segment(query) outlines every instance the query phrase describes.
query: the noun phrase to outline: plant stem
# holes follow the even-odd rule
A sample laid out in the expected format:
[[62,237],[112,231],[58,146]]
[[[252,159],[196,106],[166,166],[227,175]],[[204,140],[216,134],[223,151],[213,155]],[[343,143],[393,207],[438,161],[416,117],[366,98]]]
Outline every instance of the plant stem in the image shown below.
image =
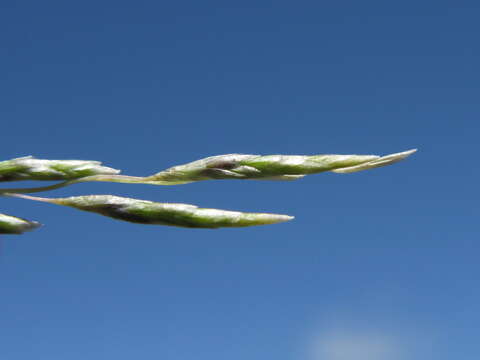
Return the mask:
[[0,189],[0,196],[10,193],[33,193],[53,190],[68,186],[74,184],[84,182],[106,182],[129,183],[138,183],[160,185],[170,185],[166,182],[156,181],[148,181],[146,182],[144,177],[140,177],[121,175],[95,175],[67,181],[47,186],[27,188],[6,188]]
[[50,203],[54,203],[54,201],[55,199],[44,198],[40,197],[31,196],[23,194],[10,193],[6,193],[4,194],[5,196],[21,198],[36,201],[38,201]]

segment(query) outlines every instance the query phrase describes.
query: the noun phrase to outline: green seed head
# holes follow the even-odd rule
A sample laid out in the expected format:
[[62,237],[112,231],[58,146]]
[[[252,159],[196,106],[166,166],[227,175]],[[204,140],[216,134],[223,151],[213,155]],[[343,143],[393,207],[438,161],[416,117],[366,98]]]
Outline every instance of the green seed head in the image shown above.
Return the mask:
[[156,181],[175,184],[212,179],[248,179],[271,180],[295,180],[306,175],[328,171],[343,173],[364,170],[396,163],[416,151],[411,150],[405,152],[381,157],[374,155],[316,155],[312,156],[292,155],[270,155],[264,156],[254,155],[232,154],[209,157],[186,164],[173,167],[144,179],[152,184]]
[[163,203],[154,202],[108,195],[90,195],[56,199],[52,199],[49,201],[57,204],[73,207],[82,210],[96,213],[117,219],[136,223],[177,226],[181,227],[200,228],[241,227],[271,224],[283,222],[293,219],[293,217],[285,215],[260,213],[247,213],[214,209],[200,208],[196,206],[187,204]]
[[0,214],[0,234],[20,234],[26,231],[30,231],[42,225],[40,223],[4,214]]
[[94,175],[102,175],[117,174],[121,171],[112,168],[101,166],[101,162],[96,161],[74,160],[48,160],[36,159],[29,156],[0,162],[0,181],[35,180],[69,180]]

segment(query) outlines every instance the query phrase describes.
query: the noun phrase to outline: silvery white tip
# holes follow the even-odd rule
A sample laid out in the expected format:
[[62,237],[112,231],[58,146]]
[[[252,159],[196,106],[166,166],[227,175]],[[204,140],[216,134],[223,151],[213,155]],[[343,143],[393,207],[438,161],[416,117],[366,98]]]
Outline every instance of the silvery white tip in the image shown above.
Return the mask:
[[31,156],[28,156],[0,162],[0,181],[33,180],[69,180],[94,175],[107,175],[118,174],[120,170],[107,167],[101,166],[101,162],[97,161],[81,160],[51,160],[37,159]]
[[0,234],[21,234],[26,231],[30,231],[42,225],[40,223],[13,216],[2,214],[0,214]]
[[359,165],[348,167],[332,170],[332,172],[339,173],[350,173],[365,170],[371,169],[384,166],[393,164],[402,160],[406,158],[417,151],[417,149],[410,150],[381,157],[376,159]]

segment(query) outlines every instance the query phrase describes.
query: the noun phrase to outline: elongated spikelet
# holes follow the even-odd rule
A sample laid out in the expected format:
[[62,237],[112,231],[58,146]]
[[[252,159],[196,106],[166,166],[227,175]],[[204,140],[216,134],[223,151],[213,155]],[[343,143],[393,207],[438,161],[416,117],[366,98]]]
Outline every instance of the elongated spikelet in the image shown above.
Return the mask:
[[194,228],[244,227],[248,226],[272,224],[283,222],[293,219],[291,216],[265,213],[247,213],[214,209],[200,208],[195,205],[171,203],[162,203],[108,195],[91,195],[52,199],[38,198],[25,195],[16,195],[16,196],[34,200],[38,200],[76,208],[82,210],[96,213],[117,219],[137,223],[146,224],[165,225]]
[[69,180],[94,175],[108,175],[117,174],[121,171],[112,168],[101,166],[101,162],[96,161],[76,160],[47,160],[39,159],[29,156],[0,162],[0,181],[35,180]]
[[316,155],[312,156],[292,155],[269,155],[265,156],[238,154],[231,154],[208,157],[183,165],[175,166],[145,178],[145,182],[155,183],[155,182],[176,184],[213,179],[248,179],[271,180],[294,180],[309,174],[313,174],[328,171],[339,172],[354,172],[392,164],[409,156],[417,150],[410,150],[405,152],[389,155],[382,157],[374,155]]
[[37,222],[28,220],[21,218],[4,214],[0,214],[0,234],[21,234],[26,231],[30,231],[42,225]]

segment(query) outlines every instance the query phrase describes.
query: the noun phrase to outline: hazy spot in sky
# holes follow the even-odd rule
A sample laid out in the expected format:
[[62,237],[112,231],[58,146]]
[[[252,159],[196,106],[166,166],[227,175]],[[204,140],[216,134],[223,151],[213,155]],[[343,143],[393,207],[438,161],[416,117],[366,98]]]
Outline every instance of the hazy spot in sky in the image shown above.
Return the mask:
[[435,358],[441,346],[438,336],[432,327],[421,323],[416,319],[405,317],[394,317],[391,312],[387,315],[377,312],[369,312],[365,314],[360,314],[355,311],[331,311],[321,314],[312,324],[304,343],[304,352],[301,358],[307,360],[424,360],[428,358]]
[[399,341],[388,335],[358,330],[356,331],[343,331],[327,332],[319,334],[314,339],[311,350],[311,360],[397,360],[404,359],[405,354]]

